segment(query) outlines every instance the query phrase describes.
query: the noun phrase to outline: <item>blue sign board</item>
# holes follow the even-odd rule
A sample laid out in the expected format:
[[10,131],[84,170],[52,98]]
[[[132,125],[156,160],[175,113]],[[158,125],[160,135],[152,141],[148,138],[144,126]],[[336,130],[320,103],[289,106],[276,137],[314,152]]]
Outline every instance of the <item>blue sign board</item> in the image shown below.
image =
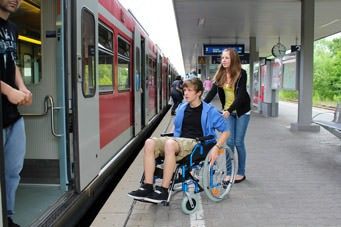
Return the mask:
[[203,54],[206,55],[220,55],[224,49],[230,48],[234,48],[237,52],[239,54],[244,54],[245,47],[244,44],[204,44],[203,47]]

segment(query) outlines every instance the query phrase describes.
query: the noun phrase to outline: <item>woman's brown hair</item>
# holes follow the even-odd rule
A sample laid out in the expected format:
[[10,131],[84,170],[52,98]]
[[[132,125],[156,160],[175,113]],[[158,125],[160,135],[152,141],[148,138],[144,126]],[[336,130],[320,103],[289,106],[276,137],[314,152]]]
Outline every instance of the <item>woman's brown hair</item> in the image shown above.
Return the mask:
[[218,69],[213,79],[214,83],[216,83],[219,87],[223,87],[227,80],[226,76],[227,72],[229,72],[231,76],[231,83],[230,85],[234,87],[235,84],[240,75],[241,71],[241,64],[239,56],[237,52],[233,48],[223,49],[222,56],[223,54],[223,53],[228,52],[230,56],[231,62],[230,67],[226,69],[225,69],[221,63],[218,67]]

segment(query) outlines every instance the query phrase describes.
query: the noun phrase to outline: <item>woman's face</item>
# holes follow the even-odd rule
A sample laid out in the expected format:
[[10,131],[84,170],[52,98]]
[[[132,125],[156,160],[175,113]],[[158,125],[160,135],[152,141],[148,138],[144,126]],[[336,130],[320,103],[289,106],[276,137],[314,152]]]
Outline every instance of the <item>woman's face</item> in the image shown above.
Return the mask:
[[224,51],[222,54],[221,59],[221,63],[224,68],[229,68],[231,63],[231,60],[229,51]]

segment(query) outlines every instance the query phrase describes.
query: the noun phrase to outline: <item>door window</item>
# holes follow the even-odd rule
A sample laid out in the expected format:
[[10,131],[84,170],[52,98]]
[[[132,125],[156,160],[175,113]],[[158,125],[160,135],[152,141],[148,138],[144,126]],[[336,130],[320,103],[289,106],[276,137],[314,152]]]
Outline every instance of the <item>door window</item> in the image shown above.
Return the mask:
[[81,27],[82,53],[82,89],[84,97],[94,97],[96,90],[96,71],[95,42],[95,20],[94,16],[90,11],[83,7],[82,14],[81,23],[82,23]]

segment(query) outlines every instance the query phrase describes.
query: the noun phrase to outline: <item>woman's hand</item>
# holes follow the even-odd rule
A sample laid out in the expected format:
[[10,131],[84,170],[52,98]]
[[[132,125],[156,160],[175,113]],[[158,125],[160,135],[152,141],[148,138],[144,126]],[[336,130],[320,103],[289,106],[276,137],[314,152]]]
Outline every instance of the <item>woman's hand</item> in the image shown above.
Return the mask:
[[230,115],[229,111],[223,111],[223,116],[226,118],[228,118]]

